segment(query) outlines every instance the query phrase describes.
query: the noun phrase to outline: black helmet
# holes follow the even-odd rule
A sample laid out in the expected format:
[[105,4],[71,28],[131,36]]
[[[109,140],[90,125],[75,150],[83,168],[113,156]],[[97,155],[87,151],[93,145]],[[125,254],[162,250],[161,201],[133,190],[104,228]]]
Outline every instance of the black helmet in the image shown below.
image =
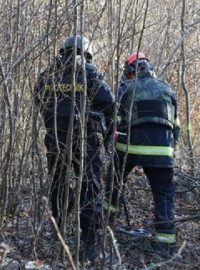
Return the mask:
[[87,38],[83,36],[77,35],[75,36],[71,36],[67,38],[66,39],[63,43],[60,49],[60,54],[63,55],[67,52],[71,52],[73,49],[74,44],[75,40],[75,37],[77,40],[77,55],[81,54],[81,50],[82,48],[87,62],[91,62],[92,60],[92,48],[91,44]]

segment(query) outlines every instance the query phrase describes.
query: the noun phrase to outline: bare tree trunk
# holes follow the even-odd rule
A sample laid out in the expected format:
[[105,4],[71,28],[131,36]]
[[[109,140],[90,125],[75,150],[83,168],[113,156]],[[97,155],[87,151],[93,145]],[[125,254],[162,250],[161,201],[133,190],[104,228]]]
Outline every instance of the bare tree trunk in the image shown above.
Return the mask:
[[134,40],[134,35],[136,31],[136,20],[138,15],[138,11],[137,7],[138,3],[138,0],[135,0],[134,2],[132,14],[133,14],[134,22],[132,33],[132,36],[130,44],[130,53],[132,53],[135,39]]
[[[111,171],[109,173],[110,179],[107,179],[108,183],[110,187],[108,201],[108,206],[112,205],[111,204],[112,195],[114,186],[114,164],[115,148],[115,144],[114,135],[116,131],[116,126],[117,124],[116,119],[118,107],[118,101],[117,103],[118,96],[118,92],[117,92],[116,93],[115,97],[114,116],[114,123],[113,132],[112,139],[113,137],[111,148],[112,153],[110,159],[110,166],[109,166]],[[117,16],[117,43],[116,50],[117,63],[116,68],[117,68],[116,72],[117,72],[116,78],[113,78],[113,82],[116,88],[116,91],[119,91],[118,90],[119,72],[120,54],[120,48],[121,28],[121,8],[122,2],[121,0],[117,0],[117,7],[118,5]],[[103,246],[105,250],[106,244],[106,240],[107,242],[106,236],[107,230],[107,226],[104,227],[103,242]],[[108,213],[105,224],[107,225],[110,213],[110,207],[108,207]]]
[[109,67],[107,67],[107,69],[109,68],[108,76],[108,80],[111,87],[111,89],[115,90],[114,89],[114,77],[115,63],[114,46],[113,47],[114,41],[114,29],[113,25],[114,23],[113,21],[115,16],[113,15],[115,14],[114,9],[113,2],[116,0],[111,0],[109,1],[108,2],[108,39],[109,57]]
[[[70,110],[71,114],[70,119],[66,144],[67,150],[67,171],[65,181],[64,190],[65,188],[64,195],[63,211],[62,230],[62,234],[65,235],[66,231],[66,223],[68,206],[69,194],[69,185],[70,181],[71,173],[72,155],[73,135],[75,113],[75,109],[76,81],[76,62],[77,44],[77,40],[75,37],[75,40],[73,50],[73,57],[72,80],[72,87],[71,92],[72,90],[71,102],[71,106]],[[74,10],[73,17],[74,15],[73,26],[73,35],[76,36],[77,30],[77,2],[78,1],[74,0],[73,5],[74,3]],[[79,217],[79,212],[76,210],[79,209],[79,205],[76,199],[75,205],[76,213]],[[76,257],[75,264],[78,270],[78,266],[79,258],[76,252]],[[77,231],[77,239],[79,234],[80,233],[78,228]],[[79,218],[80,217],[77,218],[76,216],[76,222]],[[76,242],[80,241],[80,236],[78,241]],[[65,253],[63,251],[63,257]]]
[[[76,200],[76,232],[77,236],[76,251],[76,266],[78,270],[79,268],[79,260],[80,240],[80,210],[81,212],[80,205],[80,201],[82,185],[84,171],[84,167],[86,170],[86,166],[84,166],[85,162],[86,151],[87,143],[87,133],[86,112],[87,90],[86,72],[85,67],[85,58],[83,48],[81,51],[82,68],[84,81],[84,87],[82,103],[81,109],[80,122],[81,123],[80,128],[80,169],[78,181],[77,185]],[[84,20],[85,12],[84,14],[85,8],[84,1],[82,1],[80,9],[80,30],[81,36],[83,36],[84,30]],[[91,181],[91,179],[88,180]]]
[[[75,41],[73,51],[73,65],[72,84],[72,106],[71,117],[72,123],[70,123],[72,127],[73,128],[73,122],[75,114],[75,107],[76,81],[76,62],[77,44],[77,39],[75,39]],[[75,211],[76,217],[76,223],[77,221],[76,228],[76,235],[77,239],[76,246],[76,251],[75,264],[77,269],[79,269],[79,258],[80,240],[80,211],[79,213],[80,208],[80,204],[78,198],[76,197]],[[73,0],[75,1],[73,2],[75,7],[74,12],[74,26],[73,33],[75,37],[77,33],[77,23],[78,9],[76,5],[77,5],[77,0]],[[71,134],[73,133],[73,129],[70,129],[68,130],[71,130]]]
[[4,71],[3,69],[2,62],[0,59],[0,72],[3,78],[4,83],[3,84],[4,96],[5,100],[5,104],[7,108],[8,112],[9,122],[9,130],[10,132],[8,145],[6,150],[5,155],[3,162],[3,170],[4,174],[2,178],[2,181],[0,189],[1,193],[0,194],[0,200],[1,204],[0,205],[0,228],[2,227],[6,212],[8,201],[8,193],[9,183],[8,172],[10,169],[11,154],[12,150],[13,140],[13,130],[12,111],[12,107],[11,102],[9,96],[9,91],[8,86],[6,82],[6,76]]
[[[123,179],[125,170],[125,166],[127,158],[128,152],[128,146],[130,142],[131,130],[131,126],[132,112],[132,108],[134,103],[135,97],[134,98],[135,92],[135,88],[132,94],[131,100],[132,100],[130,107],[129,116],[129,122],[127,138],[127,145],[126,154],[124,156],[123,164],[120,177],[120,190],[119,195],[122,191],[123,187]],[[147,16],[149,5],[149,0],[144,1],[146,2],[145,12],[144,14],[142,28],[141,33],[139,38],[137,52],[139,52],[144,33]],[[135,79],[137,80],[137,73]]]
[[[186,125],[187,139],[189,155],[190,162],[191,168],[191,173],[193,177],[194,175],[195,170],[194,157],[192,144],[191,137],[191,128],[190,109],[190,95],[188,89],[186,85],[185,78],[186,65],[185,54],[185,45],[184,38],[182,38],[181,47],[181,84],[185,95],[186,109]],[[184,37],[186,29],[185,28],[185,24],[186,8],[186,4],[185,0],[182,0],[182,5],[181,24],[181,33],[183,37]]]

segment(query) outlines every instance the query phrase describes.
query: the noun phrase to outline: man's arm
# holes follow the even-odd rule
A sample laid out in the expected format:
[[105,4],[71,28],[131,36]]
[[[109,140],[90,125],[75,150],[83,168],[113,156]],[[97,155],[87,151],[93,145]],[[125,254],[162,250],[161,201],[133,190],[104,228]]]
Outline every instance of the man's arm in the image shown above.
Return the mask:
[[[115,102],[114,95],[111,90],[109,86],[103,78],[102,74],[97,71],[97,69],[94,69],[89,77],[89,87],[91,92],[90,94],[91,106],[91,110],[103,114],[104,120],[104,124],[106,127],[106,131],[104,135],[104,142],[106,148],[109,145],[111,138],[112,133],[113,135],[114,119],[114,106]],[[92,78],[92,83],[91,81]]]
[[173,133],[175,146],[178,142],[180,131],[180,124],[178,115],[178,111],[177,100],[176,93],[174,92],[172,92],[172,103],[175,109],[174,122]]
[[43,102],[44,90],[43,92],[44,86],[44,76],[45,72],[44,72],[40,74],[34,88],[33,97],[35,105],[39,108],[40,111],[42,108]]

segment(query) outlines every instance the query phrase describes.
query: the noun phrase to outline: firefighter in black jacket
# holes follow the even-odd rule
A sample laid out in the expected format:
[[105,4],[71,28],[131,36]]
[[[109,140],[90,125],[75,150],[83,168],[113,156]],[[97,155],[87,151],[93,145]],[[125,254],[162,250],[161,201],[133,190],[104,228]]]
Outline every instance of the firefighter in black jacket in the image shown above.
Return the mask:
[[155,241],[153,241],[153,245],[156,250],[172,253],[173,252],[176,240],[175,227],[173,222],[174,218],[174,192],[173,181],[174,147],[178,140],[179,128],[177,117],[177,104],[175,94],[171,89],[170,85],[160,80],[156,79],[153,71],[153,67],[143,53],[139,52],[129,56],[125,64],[124,77],[123,83],[119,89],[120,99],[120,104],[118,114],[118,120],[119,122],[116,135],[117,139],[116,146],[117,153],[115,162],[116,176],[114,180],[114,187],[112,197],[112,206],[116,206],[119,194],[119,185],[123,164],[124,157],[127,153],[123,178],[125,180],[133,168],[138,165],[143,167],[144,172],[149,180],[153,196],[155,208]]
[[[87,128],[86,154],[84,164],[84,174],[82,183],[81,198],[81,211],[80,218],[82,233],[82,239],[86,244],[86,257],[92,260],[96,255],[95,245],[98,237],[97,231],[102,225],[102,202],[101,198],[102,158],[101,151],[103,144],[103,139],[109,140],[109,130],[112,119],[114,98],[110,89],[95,66],[92,62],[92,50],[90,42],[87,38],[78,35],[68,37],[61,48],[60,51],[61,56],[56,58],[53,64],[48,67],[39,77],[38,83],[35,88],[36,94],[36,101],[40,108],[46,129],[45,143],[47,150],[47,156],[49,175],[53,175],[50,195],[50,199],[53,215],[60,225],[62,217],[63,197],[63,193],[67,169],[67,162],[68,154],[66,142],[67,142],[69,125],[72,112],[72,85],[73,63],[73,51],[75,40],[77,45],[76,52],[76,60],[75,111],[73,125],[72,165],[76,177],[79,177],[80,167],[80,132],[81,124],[80,119],[84,95],[84,80],[83,64],[86,72],[87,98],[86,110]],[[81,52],[83,51],[84,55],[84,63],[82,63]],[[69,194],[72,194],[71,189]]]

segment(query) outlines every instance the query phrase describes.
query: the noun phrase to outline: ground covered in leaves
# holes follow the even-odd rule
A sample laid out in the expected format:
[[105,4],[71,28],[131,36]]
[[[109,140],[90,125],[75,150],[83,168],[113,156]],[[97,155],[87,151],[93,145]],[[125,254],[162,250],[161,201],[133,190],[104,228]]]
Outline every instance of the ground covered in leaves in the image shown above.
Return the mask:
[[[153,254],[149,248],[149,237],[134,237],[116,231],[115,228],[107,232],[106,252],[111,253],[110,259],[104,265],[100,264],[93,267],[88,263],[80,264],[80,269],[116,269],[120,270],[161,269],[179,269],[184,270],[200,269],[200,223],[199,190],[191,188],[187,176],[181,173],[177,173],[175,178],[176,190],[176,222],[178,234],[179,255],[172,260],[165,260]],[[40,223],[35,222],[36,218],[35,213],[35,206],[30,189],[23,191],[17,204],[10,209],[10,215],[5,219],[5,223],[0,234],[0,269],[10,270],[27,269],[34,269],[47,270],[72,269],[67,259],[63,262],[61,259],[61,242],[55,237],[55,231],[50,218],[47,214],[42,217]],[[153,224],[153,207],[152,198],[148,182],[140,169],[135,171],[127,185],[125,192],[127,210],[130,223],[133,228],[144,228],[152,232]],[[73,255],[74,249],[74,244],[71,230],[64,238],[65,241]],[[117,224],[127,224],[127,216],[122,208],[122,214],[117,220]]]

